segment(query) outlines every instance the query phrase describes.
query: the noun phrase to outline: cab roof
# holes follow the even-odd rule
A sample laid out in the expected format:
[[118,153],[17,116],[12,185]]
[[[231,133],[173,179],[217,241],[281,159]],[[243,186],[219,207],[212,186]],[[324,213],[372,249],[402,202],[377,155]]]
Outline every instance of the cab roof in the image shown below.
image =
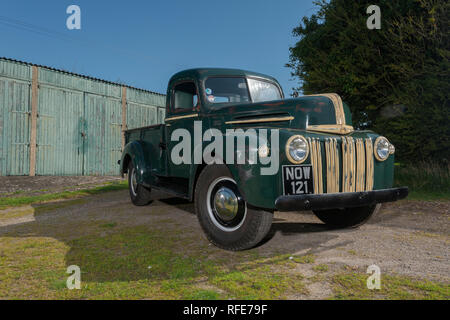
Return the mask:
[[267,79],[277,83],[279,82],[275,78],[268,75],[250,71],[238,69],[220,68],[195,68],[193,69],[188,69],[177,73],[171,77],[170,82],[182,80],[188,78],[203,79],[212,76],[231,76],[252,77],[257,77]]

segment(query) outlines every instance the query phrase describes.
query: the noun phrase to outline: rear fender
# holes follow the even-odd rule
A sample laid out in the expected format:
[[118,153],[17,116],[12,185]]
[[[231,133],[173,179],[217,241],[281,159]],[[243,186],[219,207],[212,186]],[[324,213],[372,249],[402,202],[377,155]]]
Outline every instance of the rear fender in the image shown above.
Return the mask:
[[137,182],[144,185],[151,171],[150,160],[148,155],[149,153],[145,152],[145,146],[143,142],[137,141],[132,141],[126,145],[122,154],[121,162],[121,173],[125,173],[128,169],[128,165],[131,161],[136,168],[137,176]]

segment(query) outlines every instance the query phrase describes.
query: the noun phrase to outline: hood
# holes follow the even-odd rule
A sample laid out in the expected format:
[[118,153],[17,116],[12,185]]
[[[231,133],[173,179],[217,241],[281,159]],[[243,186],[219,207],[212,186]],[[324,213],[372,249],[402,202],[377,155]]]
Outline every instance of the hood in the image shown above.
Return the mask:
[[312,131],[339,134],[346,134],[352,132],[350,113],[347,106],[343,103],[339,95],[335,94],[320,94],[290,99],[278,100],[265,102],[222,106],[214,106],[211,110],[212,116],[224,118],[225,124],[233,126],[238,126],[242,127],[260,125],[283,128],[294,128]]

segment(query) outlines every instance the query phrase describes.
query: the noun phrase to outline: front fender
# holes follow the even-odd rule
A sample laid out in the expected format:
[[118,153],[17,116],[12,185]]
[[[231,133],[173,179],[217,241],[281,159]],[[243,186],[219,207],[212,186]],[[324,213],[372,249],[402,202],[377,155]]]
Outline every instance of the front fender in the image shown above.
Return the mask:
[[139,141],[132,141],[126,145],[122,154],[121,161],[121,166],[120,170],[122,174],[128,170],[128,165],[131,161],[136,168],[137,176],[137,182],[141,184],[147,184],[144,182],[148,181],[151,170],[149,155],[146,151],[146,147],[144,143]]

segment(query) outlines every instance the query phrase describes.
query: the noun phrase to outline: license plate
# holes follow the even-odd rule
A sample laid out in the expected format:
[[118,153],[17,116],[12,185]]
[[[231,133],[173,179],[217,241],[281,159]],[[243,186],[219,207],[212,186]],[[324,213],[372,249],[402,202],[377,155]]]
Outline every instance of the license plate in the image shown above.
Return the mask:
[[314,190],[313,189],[313,179],[312,174],[313,174],[311,165],[285,165],[282,167],[283,177],[283,187],[284,195],[291,195],[312,194]]

